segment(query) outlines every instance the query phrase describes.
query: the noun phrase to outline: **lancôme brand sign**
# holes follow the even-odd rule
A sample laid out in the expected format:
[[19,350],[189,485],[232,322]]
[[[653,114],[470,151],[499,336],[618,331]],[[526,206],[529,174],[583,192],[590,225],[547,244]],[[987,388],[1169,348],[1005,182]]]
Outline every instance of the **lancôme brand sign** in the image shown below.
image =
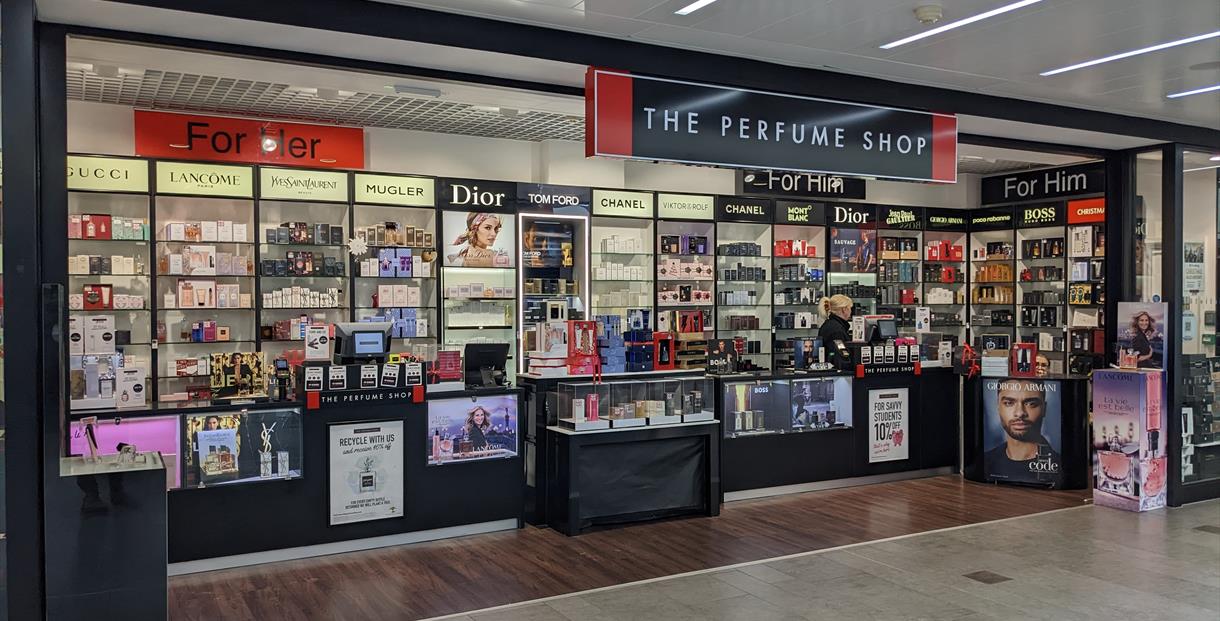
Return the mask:
[[364,168],[364,130],[360,128],[340,127],[136,110],[134,118],[136,156],[157,158],[274,164],[316,168]]
[[651,218],[654,214],[654,207],[653,194],[648,192],[638,192],[599,190],[593,190],[593,214],[604,216],[618,216],[644,218]]
[[67,188],[71,190],[125,192],[148,192],[148,160],[78,156],[68,156]]
[[430,178],[356,173],[354,177],[355,202],[410,206],[435,206],[435,180]]
[[338,172],[262,167],[260,171],[260,198],[267,199],[305,200],[344,202],[348,201],[348,173]]
[[657,195],[657,212],[659,218],[707,220],[712,220],[714,216],[714,209],[715,201],[713,196],[662,193]]
[[798,96],[635,75],[619,71],[590,68],[586,75],[586,155],[760,169],[771,169],[952,183],[956,181],[957,121],[955,116],[862,105]]
[[156,192],[160,194],[177,194],[249,198],[253,198],[253,167],[190,163],[168,162],[157,162],[155,167],[156,171]]
[[1096,194],[1103,194],[1105,190],[1105,170],[1103,161],[1085,164],[986,177],[981,180],[981,203],[985,205],[1013,202],[1036,201],[1063,197]]

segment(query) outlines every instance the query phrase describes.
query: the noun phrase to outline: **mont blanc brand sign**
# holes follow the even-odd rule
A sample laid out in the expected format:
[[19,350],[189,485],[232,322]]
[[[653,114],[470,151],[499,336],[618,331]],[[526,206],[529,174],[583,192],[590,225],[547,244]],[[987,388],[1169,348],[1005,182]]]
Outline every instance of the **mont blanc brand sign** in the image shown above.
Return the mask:
[[516,184],[507,182],[463,179],[446,179],[441,182],[442,196],[444,204],[448,207],[472,210],[504,210],[511,209],[516,196]]
[[638,192],[599,190],[593,190],[593,215],[651,218],[654,214],[654,207],[653,194],[648,192]]
[[244,166],[233,166],[195,163],[157,162],[155,167],[156,173],[156,192],[160,194],[180,194],[248,198],[253,198],[253,168]]
[[896,229],[918,230],[923,228],[924,212],[922,208],[897,206],[879,206],[877,216],[878,225],[883,228]]
[[772,223],[774,216],[772,200],[759,198],[741,197],[717,196],[715,206],[715,219],[719,221],[731,221]]
[[71,190],[109,191],[118,192],[148,192],[148,160],[76,156],[68,156],[67,187]]
[[775,209],[775,222],[783,224],[814,225],[825,225],[826,219],[826,206],[821,203],[817,203],[798,201],[777,201]]
[[924,208],[924,228],[927,230],[936,230],[965,232],[968,227],[967,219],[968,213],[964,210],[958,210],[931,208]]
[[542,184],[522,184],[517,185],[517,202],[519,210],[561,214],[588,215],[592,191],[588,188],[582,187]]
[[1015,207],[1018,227],[1061,226],[1066,223],[1064,203],[1050,203],[1047,204],[1019,205]]
[[831,225],[839,227],[871,228],[875,226],[876,218],[876,211],[874,206],[868,205],[859,205],[838,204],[828,207],[828,218]]
[[952,115],[926,113],[643,76],[612,70],[590,68],[586,75],[586,155],[726,166],[739,168],[770,169],[943,182],[956,182],[957,119]]
[[355,203],[374,203],[407,206],[435,206],[435,180],[424,177],[413,177],[358,173],[354,174]]
[[136,110],[135,115],[135,153],[141,157],[277,164],[317,168],[364,168],[364,131],[360,128],[339,127]]
[[262,167],[260,171],[260,198],[269,199],[308,200],[343,202],[348,201],[348,174],[343,172],[319,171]]
[[970,211],[968,217],[970,230],[974,231],[985,230],[1000,230],[1013,228],[1014,221],[1012,208],[1008,207],[974,210]]
[[992,204],[1043,200],[1062,197],[1105,193],[1105,170],[1103,162],[1092,163],[988,177],[982,178],[982,204]]
[[657,195],[658,206],[657,210],[659,218],[710,220],[714,219],[714,208],[715,202],[714,197],[702,195],[674,194],[662,193]]
[[806,198],[829,198],[862,199],[866,198],[866,183],[864,179],[816,173],[776,171],[772,170],[746,170],[737,172],[739,194],[782,196]]

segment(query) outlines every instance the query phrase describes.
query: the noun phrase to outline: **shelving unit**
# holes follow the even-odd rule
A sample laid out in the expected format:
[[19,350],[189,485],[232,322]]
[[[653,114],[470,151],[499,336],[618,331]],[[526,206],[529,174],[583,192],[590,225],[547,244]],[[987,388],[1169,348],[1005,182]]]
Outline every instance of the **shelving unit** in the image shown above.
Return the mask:
[[[708,342],[715,335],[714,308],[716,289],[716,224],[709,221],[680,221],[658,220],[657,224],[656,309],[655,330],[674,333],[676,342],[678,368],[700,369],[704,367]],[[697,311],[698,325],[683,319]]]
[[628,310],[636,309],[647,310],[650,317],[650,330],[654,327],[653,313],[655,298],[655,247],[654,221],[649,219],[620,218],[596,216],[591,219],[591,316],[616,315],[626,326]]
[[924,237],[922,273],[922,301],[931,311],[931,331],[951,339],[955,344],[965,342],[967,315],[966,310],[967,296],[968,259],[967,211],[926,208],[924,212]]
[[743,363],[748,361],[757,370],[768,369],[771,364],[772,335],[771,280],[774,276],[772,261],[772,224],[719,222],[717,226],[716,263],[716,298],[715,325],[717,338],[744,338],[746,350],[739,356]]
[[1019,257],[1017,262],[1018,342],[1036,342],[1040,356],[1045,356],[1049,365],[1048,371],[1062,374],[1066,360],[1066,298],[1065,291],[1066,243],[1063,226],[1017,228],[1017,238]]
[[[771,271],[773,344],[773,368],[792,368],[794,363],[793,338],[815,335],[821,322],[817,303],[825,294],[826,273],[825,240],[826,230],[824,226],[785,224],[776,224],[773,232],[774,238]],[[782,203],[777,208],[782,212],[785,207]]]
[[519,294],[523,354],[519,360],[518,371],[525,372],[530,370],[530,359],[525,353],[536,351],[543,327],[548,321],[584,320],[590,308],[588,270],[589,217],[563,214],[522,213],[519,217],[521,260],[519,267],[521,288]]
[[981,350],[986,349],[984,337],[999,336],[1007,343],[1002,349],[1007,349],[1015,340],[1017,319],[1015,311],[1017,301],[1016,276],[1017,249],[1012,208],[1000,208],[971,211],[971,228],[969,250],[970,264],[969,287],[970,291],[969,332],[971,342]]

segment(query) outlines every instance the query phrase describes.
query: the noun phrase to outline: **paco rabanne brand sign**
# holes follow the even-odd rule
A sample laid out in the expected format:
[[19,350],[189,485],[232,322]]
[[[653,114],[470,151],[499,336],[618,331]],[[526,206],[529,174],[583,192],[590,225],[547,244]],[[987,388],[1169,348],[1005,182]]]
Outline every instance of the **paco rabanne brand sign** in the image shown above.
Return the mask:
[[135,115],[135,153],[141,157],[291,165],[314,168],[364,168],[364,130],[357,128],[302,124],[136,110]]
[[147,160],[82,156],[67,156],[67,189],[72,190],[125,192],[148,192],[149,173]]
[[260,197],[266,199],[280,199],[293,200],[298,199],[339,202],[346,202],[348,198],[348,173],[320,171],[286,169],[263,167],[260,171]]
[[371,203],[407,206],[435,206],[435,180],[430,178],[356,173],[354,177],[355,203]]
[[249,198],[253,198],[253,171],[252,167],[189,163],[167,162],[157,162],[155,166],[156,174],[156,192],[160,194],[177,194]]
[[586,155],[760,169],[771,169],[952,183],[956,181],[957,121],[955,116],[862,105],[798,96],[635,75],[620,71],[590,68],[586,75]]

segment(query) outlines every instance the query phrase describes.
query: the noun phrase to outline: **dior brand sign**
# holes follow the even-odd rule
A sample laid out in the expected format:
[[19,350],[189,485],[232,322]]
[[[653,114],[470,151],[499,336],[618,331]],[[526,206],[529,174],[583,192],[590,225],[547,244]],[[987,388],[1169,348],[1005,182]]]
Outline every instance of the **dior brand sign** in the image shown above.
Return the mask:
[[831,224],[836,226],[861,227],[866,228],[875,223],[875,215],[873,207],[868,205],[834,205],[830,212]]
[[446,205],[455,208],[478,209],[484,209],[511,208],[510,202],[516,195],[516,184],[497,181],[447,179],[442,181],[442,192]]

